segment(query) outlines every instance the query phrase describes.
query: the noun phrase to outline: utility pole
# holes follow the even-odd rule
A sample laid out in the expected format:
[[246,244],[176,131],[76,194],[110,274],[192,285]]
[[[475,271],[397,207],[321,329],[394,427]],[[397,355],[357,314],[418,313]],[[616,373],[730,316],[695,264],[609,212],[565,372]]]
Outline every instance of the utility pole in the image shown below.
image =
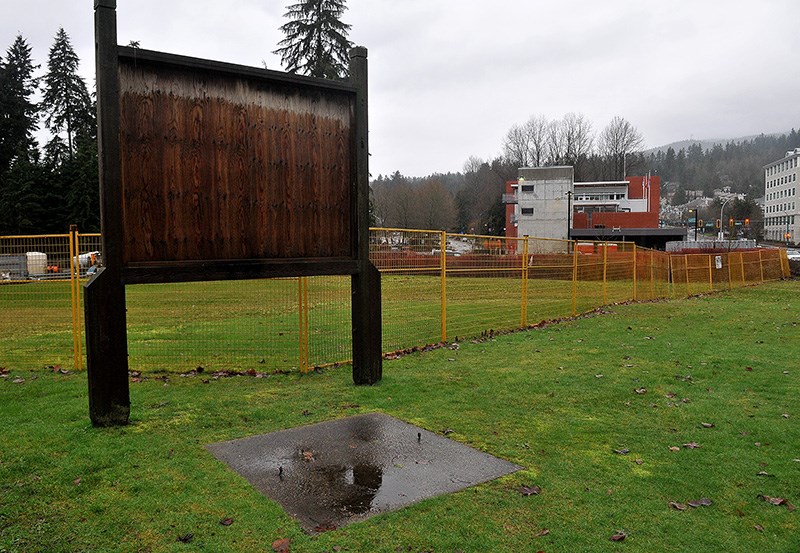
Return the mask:
[[570,190],[565,193],[568,199],[567,225],[567,240],[569,240],[571,236],[571,228],[572,206],[572,201],[573,191]]

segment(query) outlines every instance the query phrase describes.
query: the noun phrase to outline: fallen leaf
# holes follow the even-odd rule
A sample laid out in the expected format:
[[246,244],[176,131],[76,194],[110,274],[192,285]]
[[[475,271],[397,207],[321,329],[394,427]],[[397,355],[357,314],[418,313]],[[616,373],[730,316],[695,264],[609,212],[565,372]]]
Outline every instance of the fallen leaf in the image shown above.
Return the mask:
[[536,495],[540,495],[541,490],[540,486],[536,485],[531,486],[523,485],[516,489],[524,496]]
[[790,512],[794,510],[795,506],[784,498],[778,497],[773,497],[765,495],[760,495],[756,496],[771,504],[777,506],[781,506],[785,505]]
[[676,394],[672,392],[669,392],[664,396],[670,399],[675,398],[676,396]]
[[627,534],[623,531],[619,531],[610,537],[610,540],[615,542],[622,541],[627,537]]
[[638,465],[642,465],[644,461],[641,459],[635,459],[634,462]]
[[275,553],[290,553],[290,540],[287,538],[281,538],[276,540],[272,543],[272,548]]
[[536,534],[536,537],[542,537],[547,535],[550,534],[550,530],[546,528],[544,528]]
[[770,474],[765,471],[761,471],[757,473],[757,476],[770,477],[775,476]]
[[635,394],[641,394],[639,395],[647,393],[647,389],[645,387],[641,387],[634,390]]
[[230,517],[226,517],[220,520],[220,524],[224,526],[230,526],[234,521],[234,519]]
[[787,413],[782,414],[782,416],[784,419],[789,419],[790,417],[791,416]]
[[448,436],[450,434],[454,432],[455,431],[449,428],[445,428],[447,429],[443,429],[441,432],[444,436]]
[[595,377],[597,378],[601,378],[605,375],[601,374],[595,374]]
[[669,446],[669,451],[674,452],[680,451],[680,448],[676,446],[671,446],[670,448]]
[[694,508],[702,506],[709,506],[713,503],[710,499],[706,498],[700,498],[702,499],[687,502],[687,505]]
[[193,541],[194,537],[193,533],[190,533],[177,537],[177,541],[181,542],[182,543],[190,543]]
[[12,383],[18,384],[20,383],[24,383],[25,381],[25,379],[23,378],[16,378],[12,380]]
[[701,422],[701,426],[705,428],[713,428],[715,425],[713,423]]
[[701,446],[695,442],[690,442],[689,443],[685,443],[684,442],[683,447],[689,449],[694,449],[701,448]]
[[669,502],[669,507],[679,511],[683,511],[687,509],[687,506],[684,504],[676,502]]
[[80,477],[77,477],[73,482],[74,485],[80,485],[82,480]]
[[308,462],[312,462],[316,459],[314,457],[313,451],[309,450],[307,451],[302,451],[301,454],[304,461]]
[[629,453],[629,449],[625,448],[621,449],[615,449],[612,451],[616,454],[621,455],[626,455]]
[[752,372],[753,370],[753,368],[749,366],[744,369],[749,372]]
[[759,524],[755,524],[754,527],[758,532],[763,532],[764,530],[763,526]]
[[315,529],[316,532],[321,533],[331,531],[333,531],[337,529],[336,525],[335,525],[331,523],[323,523],[321,524],[316,526]]

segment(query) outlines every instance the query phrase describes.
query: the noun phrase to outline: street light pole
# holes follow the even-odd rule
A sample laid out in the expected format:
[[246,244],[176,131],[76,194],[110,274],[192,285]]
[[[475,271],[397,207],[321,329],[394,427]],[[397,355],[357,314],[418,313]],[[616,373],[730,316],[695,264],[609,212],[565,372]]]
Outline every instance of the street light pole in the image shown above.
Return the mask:
[[721,207],[720,212],[720,228],[718,237],[719,241],[724,239],[724,224],[723,213],[725,205],[730,202],[733,198],[728,198],[728,199],[724,201]]

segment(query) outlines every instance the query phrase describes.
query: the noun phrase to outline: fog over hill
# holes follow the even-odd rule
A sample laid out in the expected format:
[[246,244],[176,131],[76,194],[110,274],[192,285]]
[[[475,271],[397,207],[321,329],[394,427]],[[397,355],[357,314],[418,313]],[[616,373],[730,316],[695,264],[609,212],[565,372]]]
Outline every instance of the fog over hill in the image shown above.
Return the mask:
[[665,152],[671,147],[676,152],[685,149],[694,144],[700,144],[703,150],[707,150],[711,149],[718,144],[723,146],[729,143],[738,143],[751,140],[760,136],[773,137],[778,137],[782,135],[788,135],[791,131],[763,134],[761,134],[730,138],[693,139],[693,138],[678,141],[644,150],[642,153],[646,155],[657,153],[659,151]]

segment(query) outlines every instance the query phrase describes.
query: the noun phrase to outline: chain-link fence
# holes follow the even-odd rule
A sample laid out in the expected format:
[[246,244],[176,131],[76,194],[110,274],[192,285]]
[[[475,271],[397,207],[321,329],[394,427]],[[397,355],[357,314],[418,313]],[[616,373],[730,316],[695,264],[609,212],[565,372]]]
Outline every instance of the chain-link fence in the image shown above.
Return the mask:
[[[623,301],[684,296],[784,278],[790,272],[784,250],[772,249],[684,255],[644,249],[626,242],[593,242],[451,234],[439,231],[382,228],[370,230],[370,259],[381,272],[383,351],[390,352],[521,327],[588,311],[600,306]],[[268,372],[309,368],[348,361],[351,357],[350,278],[345,276],[292,278],[138,285],[126,286],[129,357],[131,370],[185,372],[194,369]],[[81,283],[102,264],[100,235],[73,232],[62,235],[0,237],[0,367],[83,366]]]

